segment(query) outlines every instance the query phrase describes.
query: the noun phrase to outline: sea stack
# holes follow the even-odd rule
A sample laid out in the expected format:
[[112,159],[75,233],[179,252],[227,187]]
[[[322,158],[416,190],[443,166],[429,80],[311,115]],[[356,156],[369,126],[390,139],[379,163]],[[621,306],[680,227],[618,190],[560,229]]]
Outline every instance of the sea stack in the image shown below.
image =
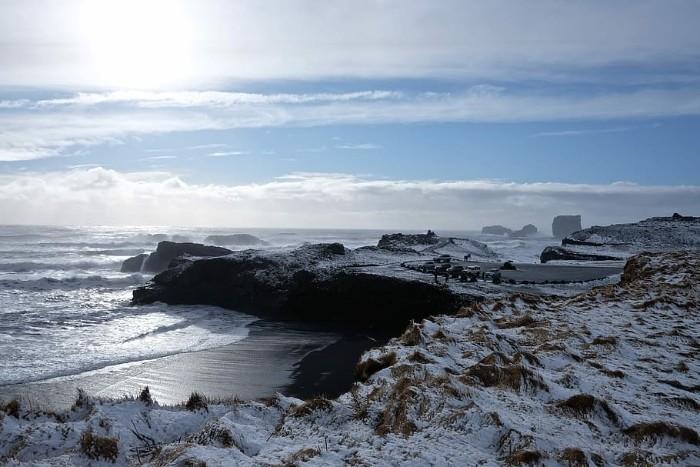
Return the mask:
[[582,230],[581,215],[560,215],[553,218],[552,229],[552,233],[555,238],[562,239],[577,231]]

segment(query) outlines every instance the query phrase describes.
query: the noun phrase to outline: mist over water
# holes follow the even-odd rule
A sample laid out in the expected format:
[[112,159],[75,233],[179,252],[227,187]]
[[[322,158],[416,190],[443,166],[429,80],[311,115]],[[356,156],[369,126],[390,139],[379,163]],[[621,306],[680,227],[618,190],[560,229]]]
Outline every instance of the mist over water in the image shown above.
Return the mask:
[[[155,249],[160,240],[205,242],[206,236],[235,233],[249,233],[267,242],[262,248],[284,250],[299,246],[304,243],[339,242],[350,248],[376,244],[385,231],[351,230],[225,229],[186,229],[167,227],[72,227],[0,226],[0,384],[19,383],[75,374],[116,364],[140,361],[178,353],[209,349],[233,343],[247,337],[247,326],[256,318],[234,311],[205,306],[130,305],[131,291],[151,278],[150,274],[121,274],[120,265],[126,258]],[[467,236],[485,241],[511,259],[531,261],[544,243],[552,239],[512,240],[481,236],[472,232],[437,232],[444,235]],[[226,245],[232,249],[248,248],[242,246]]]

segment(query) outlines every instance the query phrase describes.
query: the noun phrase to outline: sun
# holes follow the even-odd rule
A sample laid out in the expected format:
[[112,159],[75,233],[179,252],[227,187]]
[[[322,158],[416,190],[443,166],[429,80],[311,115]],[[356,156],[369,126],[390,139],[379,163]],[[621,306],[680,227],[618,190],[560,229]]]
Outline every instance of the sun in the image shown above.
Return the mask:
[[80,18],[91,63],[90,71],[99,83],[108,86],[133,89],[155,89],[187,82],[191,74],[193,26],[183,3],[176,0],[87,0],[82,3]]

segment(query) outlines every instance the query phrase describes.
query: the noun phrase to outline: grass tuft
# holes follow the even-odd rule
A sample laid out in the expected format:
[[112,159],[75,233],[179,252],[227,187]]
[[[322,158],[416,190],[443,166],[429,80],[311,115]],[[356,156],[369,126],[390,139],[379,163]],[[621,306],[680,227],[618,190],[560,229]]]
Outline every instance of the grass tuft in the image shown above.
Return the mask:
[[585,454],[582,450],[578,448],[566,448],[560,453],[559,458],[562,462],[566,462],[567,467],[588,467],[588,462],[587,458]]
[[635,424],[623,430],[624,434],[639,442],[648,439],[654,440],[664,436],[676,438],[693,445],[700,445],[700,437],[696,431],[690,428],[661,421],[655,422],[644,422]]
[[618,418],[615,413],[605,401],[600,401],[593,396],[588,394],[579,394],[573,396],[566,400],[557,403],[557,406],[565,411],[573,414],[579,417],[583,417],[587,416],[595,410],[598,409],[602,410],[613,423],[618,423]]
[[20,419],[20,413],[21,405],[19,399],[13,399],[6,404],[3,409],[6,414],[15,418]]
[[397,358],[396,353],[390,352],[379,357],[378,359],[370,358],[357,364],[355,371],[355,377],[357,381],[365,382],[374,374],[397,363]]
[[293,408],[290,414],[295,417],[300,417],[307,416],[315,412],[320,410],[325,411],[330,411],[333,407],[331,402],[323,396],[318,396],[313,398],[306,401],[300,405]]
[[506,459],[506,463],[509,465],[534,465],[539,463],[543,456],[540,452],[532,450],[519,450],[509,455]]
[[95,436],[90,427],[89,429],[82,433],[80,440],[80,451],[89,458],[94,460],[103,459],[110,461],[115,462],[119,454],[118,445],[118,441],[116,438]]

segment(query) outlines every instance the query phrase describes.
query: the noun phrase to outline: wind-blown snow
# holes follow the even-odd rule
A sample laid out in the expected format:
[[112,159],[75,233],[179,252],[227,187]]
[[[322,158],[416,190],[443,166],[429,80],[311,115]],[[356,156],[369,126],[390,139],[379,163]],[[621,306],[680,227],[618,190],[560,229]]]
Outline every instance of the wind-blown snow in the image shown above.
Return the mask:
[[534,463],[548,465],[695,465],[700,463],[700,404],[697,395],[700,390],[700,313],[700,254],[696,252],[648,253],[630,259],[621,283],[600,287],[570,298],[516,295],[475,305],[454,316],[440,316],[409,327],[404,335],[363,356],[358,382],[351,391],[334,400],[318,398],[306,402],[281,396],[268,401],[211,403],[206,411],[148,405],[140,401],[91,402],[60,416],[32,412],[22,405],[18,418],[5,413],[0,434],[0,458],[12,465],[60,465],[83,464],[89,460],[78,450],[78,439],[89,426],[96,435],[118,439],[118,463],[142,461],[157,465],[197,465],[200,460],[208,466],[293,464],[410,465],[490,465]]

